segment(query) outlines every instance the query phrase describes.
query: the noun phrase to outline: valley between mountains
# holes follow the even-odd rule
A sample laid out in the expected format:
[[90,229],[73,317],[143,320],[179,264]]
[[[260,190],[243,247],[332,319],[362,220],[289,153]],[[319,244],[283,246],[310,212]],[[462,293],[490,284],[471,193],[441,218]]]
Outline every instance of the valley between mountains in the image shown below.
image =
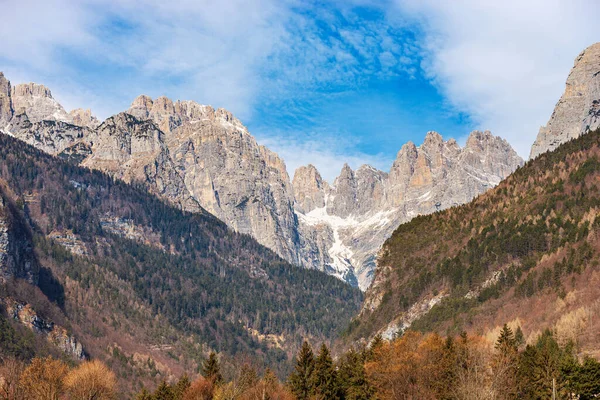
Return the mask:
[[[443,379],[459,381],[462,357],[474,348],[493,354],[493,343],[508,343],[515,360],[551,343],[571,367],[553,367],[552,384],[559,380],[561,397],[581,392],[576,371],[600,357],[600,216],[600,44],[591,45],[576,58],[565,89],[546,126],[541,128],[526,163],[505,140],[487,131],[472,131],[463,146],[430,130],[419,147],[410,141],[400,148],[389,172],[364,165],[355,170],[346,164],[333,182],[327,182],[312,164],[298,168],[290,179],[284,160],[259,143],[230,111],[186,100],[138,96],[127,109],[100,122],[89,109],[66,111],[45,86],[33,83],[13,84],[0,72],[0,306],[0,352],[3,358],[26,360],[46,355],[75,365],[84,360],[103,360],[113,372],[123,398],[138,392],[141,399],[181,398],[190,385],[183,374],[203,375],[211,391],[207,398],[307,398],[331,399],[418,398],[463,398],[452,388],[413,378],[412,394],[401,397],[393,382],[400,372],[384,367],[414,350],[417,376],[427,375],[421,369],[423,345],[452,354]],[[477,398],[545,398],[548,387],[518,376],[524,387],[506,395],[491,373],[498,365],[491,361],[480,386],[489,391]],[[327,372],[335,384],[317,381],[311,369]],[[241,371],[239,365],[255,365],[264,378]],[[254,381],[242,391],[242,376]],[[309,347],[323,344],[316,358]]]

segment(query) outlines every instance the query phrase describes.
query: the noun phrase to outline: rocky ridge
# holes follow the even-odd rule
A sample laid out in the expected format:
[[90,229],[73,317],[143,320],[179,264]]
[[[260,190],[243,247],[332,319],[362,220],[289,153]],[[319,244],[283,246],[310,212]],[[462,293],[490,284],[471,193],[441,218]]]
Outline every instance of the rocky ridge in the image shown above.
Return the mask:
[[578,137],[582,134],[596,130],[600,125],[600,42],[590,46],[578,55],[567,79],[565,91],[559,100],[546,126],[541,127],[537,137],[531,149],[530,158],[534,158],[545,152],[554,150],[561,144]]
[[496,184],[523,162],[506,142],[486,132],[473,132],[463,150],[454,140],[443,141],[439,134],[430,131],[420,147],[408,142],[402,149],[388,174],[366,165],[355,171],[346,165],[331,186],[324,181],[313,166],[299,168],[291,182],[284,161],[266,147],[259,145],[243,124],[228,111],[190,101],[173,101],[164,96],[154,99],[144,95],[137,97],[126,112],[119,113],[98,124],[89,112],[78,110],[66,113],[44,86],[35,84],[19,85],[10,90],[10,82],[0,83],[0,90],[11,94],[0,98],[0,106],[11,118],[5,129],[12,135],[47,152],[111,174],[128,182],[142,182],[152,192],[190,211],[208,210],[236,231],[249,234],[291,263],[325,271],[365,290],[371,282],[377,252],[383,242],[399,224],[416,215],[466,202]]

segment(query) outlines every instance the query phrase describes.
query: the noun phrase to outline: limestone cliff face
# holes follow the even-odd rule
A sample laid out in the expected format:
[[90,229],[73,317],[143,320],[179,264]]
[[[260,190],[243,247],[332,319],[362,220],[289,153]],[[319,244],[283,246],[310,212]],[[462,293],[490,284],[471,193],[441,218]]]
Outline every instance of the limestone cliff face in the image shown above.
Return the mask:
[[33,83],[14,85],[11,94],[14,111],[20,111],[24,110],[31,122],[36,122],[44,120],[66,121],[70,120],[68,113],[65,110],[52,96],[50,89],[42,85]]
[[164,133],[150,120],[142,121],[126,113],[120,113],[104,121],[93,133],[90,145],[90,154],[80,164],[107,172],[127,182],[140,182],[146,184],[152,192],[169,200],[190,211],[197,211],[201,209],[198,204],[187,191],[183,179],[178,172],[165,143]]
[[537,137],[531,149],[530,158],[534,158],[544,152],[553,150],[563,143],[575,138],[600,126],[600,43],[596,43],[585,49],[576,59],[573,67],[567,79],[565,91],[558,102],[546,126],[541,127]]
[[101,124],[96,117],[92,114],[90,109],[77,108],[69,112],[69,118],[72,123],[77,126],[86,127],[93,129],[99,126]]
[[463,149],[453,140],[445,141],[435,132],[428,133],[421,147],[409,142],[401,148],[389,174],[365,165],[354,171],[347,164],[330,187],[313,165],[297,169],[292,183],[282,159],[270,150],[259,145],[243,124],[228,111],[190,101],[173,101],[165,97],[154,99],[144,95],[137,97],[126,112],[120,113],[99,124],[89,111],[79,109],[67,114],[44,86],[35,84],[19,85],[11,90],[8,81],[3,87],[0,80],[0,90],[12,93],[2,110],[15,109],[4,114],[12,115],[7,129],[11,134],[47,152],[108,173],[126,181],[143,183],[154,193],[189,211],[207,210],[237,231],[251,235],[292,263],[325,271],[366,290],[372,279],[378,249],[396,227],[414,216],[468,201],[497,183],[523,162],[506,142],[486,132],[473,132]]
[[310,211],[316,208],[321,208],[325,206],[325,197],[329,194],[330,190],[328,183],[324,181],[316,168],[311,163],[307,166],[303,166],[297,169],[295,172],[292,184],[293,185],[296,204],[296,208],[302,212]]
[[378,250],[398,225],[420,214],[425,214],[466,202],[497,184],[524,162],[505,140],[494,136],[489,132],[473,131],[463,149],[452,139],[445,142],[437,132],[428,132],[422,145],[418,147],[409,142],[402,147],[389,173],[385,173],[368,166],[362,166],[355,172],[346,164],[331,188],[322,184],[316,184],[314,177],[319,176],[317,171],[309,167],[299,168],[294,178],[294,188],[296,192],[296,210],[302,224],[325,231],[325,227],[330,227],[332,234],[323,238],[324,242],[320,247],[326,249],[330,257],[321,257],[328,263],[325,267],[338,276],[353,276],[363,290],[371,284]]
[[57,154],[77,143],[84,141],[87,143],[91,141],[93,136],[93,131],[86,127],[78,126],[64,121],[44,120],[36,122],[32,122],[24,109],[22,108],[16,112],[11,121],[9,127],[12,135],[42,150],[51,154]]
[[240,232],[251,234],[262,244],[274,250],[289,261],[296,263],[300,262],[296,248],[299,238],[293,204],[293,190],[283,162],[276,154],[258,144],[243,125],[226,110],[200,106],[190,102],[177,102],[174,108],[175,115],[155,114],[164,121],[182,121],[170,126],[171,132],[166,135],[166,144],[189,193],[206,209]]

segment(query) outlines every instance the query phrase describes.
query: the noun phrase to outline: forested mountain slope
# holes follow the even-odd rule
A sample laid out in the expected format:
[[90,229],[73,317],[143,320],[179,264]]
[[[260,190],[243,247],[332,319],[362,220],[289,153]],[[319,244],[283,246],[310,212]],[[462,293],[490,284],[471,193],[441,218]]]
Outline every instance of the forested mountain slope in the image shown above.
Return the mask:
[[600,217],[600,132],[595,130],[538,157],[516,171],[498,186],[467,204],[426,216],[420,216],[399,227],[385,244],[380,255],[374,283],[368,292],[360,315],[353,323],[348,337],[352,339],[369,338],[378,332],[391,336],[409,327],[419,330],[454,333],[464,329],[484,333],[511,320],[523,328],[527,337],[547,327],[563,331],[568,337],[570,330],[578,332],[577,341],[582,351],[597,352],[599,341],[597,321],[591,317],[600,310]]
[[[33,276],[19,266],[14,274],[1,263],[6,280],[3,296],[30,304],[46,318],[60,323],[80,341],[88,354],[105,360],[134,386],[143,380],[193,370],[212,349],[223,353],[225,359],[246,356],[259,366],[267,364],[284,372],[293,353],[304,338],[319,341],[334,337],[358,311],[362,296],[359,290],[321,272],[294,267],[247,235],[237,234],[216,218],[205,212],[194,213],[184,212],[147,193],[144,188],[126,184],[103,173],[82,168],[44,153],[8,135],[0,135],[0,187],[4,212],[27,227],[30,242],[26,247],[34,253]],[[31,286],[36,283],[45,294]]]

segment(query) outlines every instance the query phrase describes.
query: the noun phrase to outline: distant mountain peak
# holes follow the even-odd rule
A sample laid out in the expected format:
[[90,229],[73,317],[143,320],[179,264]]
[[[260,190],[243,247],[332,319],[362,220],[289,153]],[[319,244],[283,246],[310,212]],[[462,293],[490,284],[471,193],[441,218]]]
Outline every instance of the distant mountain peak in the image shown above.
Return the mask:
[[600,42],[590,46],[578,55],[566,81],[565,91],[556,105],[548,123],[540,129],[537,137],[531,148],[530,158],[534,158],[545,152],[553,150],[561,144],[573,139],[592,130],[597,129],[600,125]]

